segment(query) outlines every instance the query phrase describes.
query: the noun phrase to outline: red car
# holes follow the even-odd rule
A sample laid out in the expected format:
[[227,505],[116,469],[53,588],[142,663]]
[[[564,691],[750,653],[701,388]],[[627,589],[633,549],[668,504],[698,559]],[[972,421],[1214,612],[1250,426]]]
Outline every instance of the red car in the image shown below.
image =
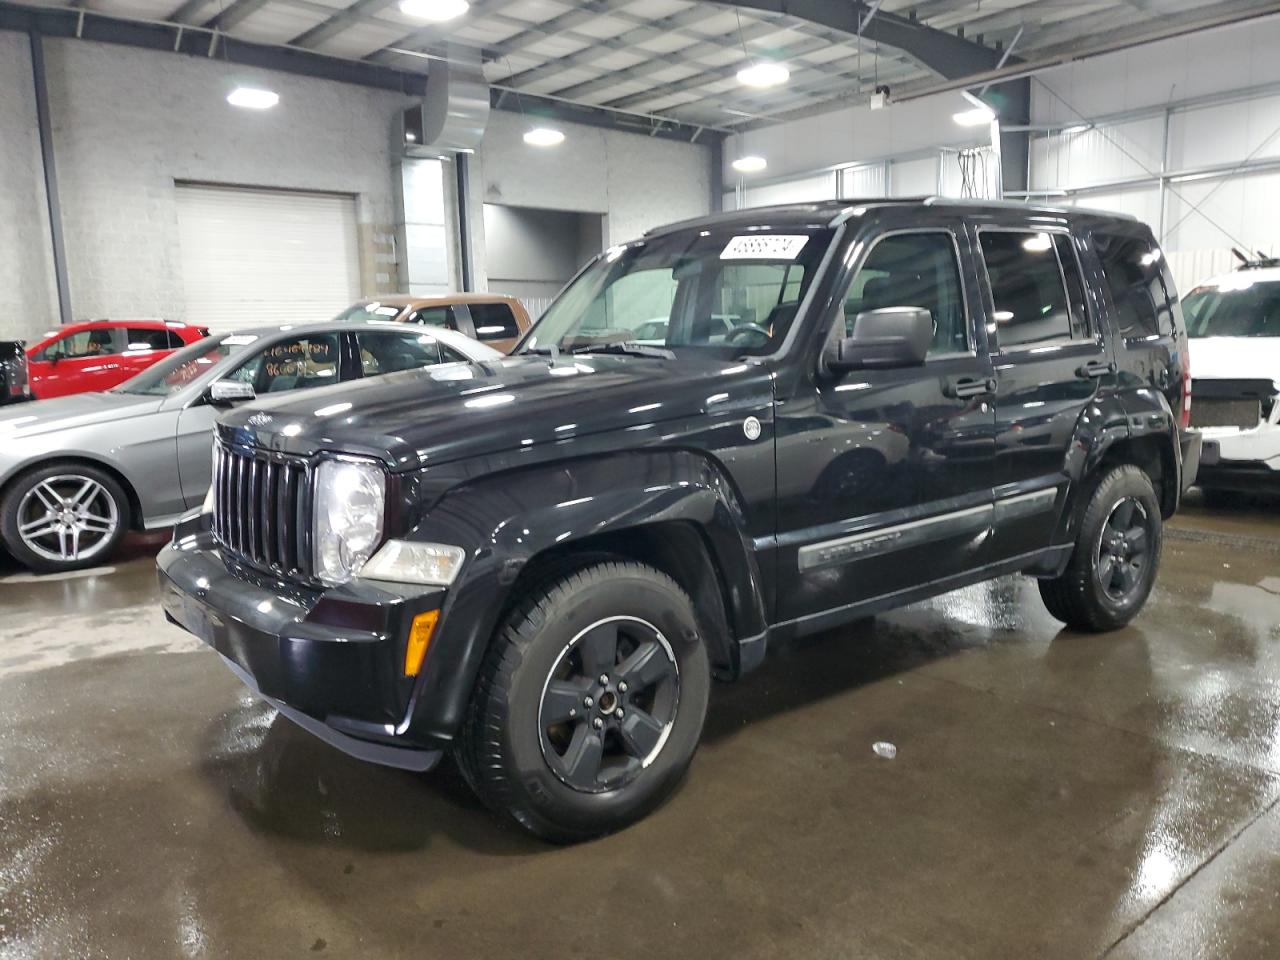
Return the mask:
[[27,350],[31,394],[38,400],[87,392],[107,390],[129,379],[174,351],[208,336],[207,328],[160,320],[138,320],[118,321],[101,320],[73,324],[52,331]]

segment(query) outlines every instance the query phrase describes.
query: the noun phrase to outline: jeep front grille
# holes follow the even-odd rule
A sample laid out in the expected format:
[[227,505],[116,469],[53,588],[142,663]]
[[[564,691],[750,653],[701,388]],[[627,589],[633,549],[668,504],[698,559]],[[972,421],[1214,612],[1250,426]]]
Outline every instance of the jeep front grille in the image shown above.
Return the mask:
[[280,575],[309,577],[311,572],[311,470],[307,461],[259,450],[234,449],[218,441],[215,445],[213,532],[219,543],[236,558]]

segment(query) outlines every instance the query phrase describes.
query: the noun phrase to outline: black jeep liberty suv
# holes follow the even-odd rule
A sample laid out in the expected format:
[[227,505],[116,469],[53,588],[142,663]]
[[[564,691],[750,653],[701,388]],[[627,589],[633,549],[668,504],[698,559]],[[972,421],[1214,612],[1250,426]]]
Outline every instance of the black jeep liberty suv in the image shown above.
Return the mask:
[[1111,631],[1139,613],[1157,577],[1163,526],[1195,475],[1201,445],[1189,426],[1188,346],[1172,277],[1149,229],[1134,220],[1075,210],[932,199],[826,203],[740,211],[673,225],[602,253],[565,290],[509,356],[486,364],[455,364],[336,386],[229,411],[216,430],[214,484],[204,510],[185,519],[158,560],[167,616],[211,645],[245,683],[289,718],[347,753],[382,764],[426,771],[449,749],[482,800],[542,837],[563,842],[598,836],[643,817],[669,794],[690,763],[702,729],[712,678],[732,679],[761,664],[769,641],[819,631],[988,578],[1020,572],[1036,577],[1048,611],[1077,630]]

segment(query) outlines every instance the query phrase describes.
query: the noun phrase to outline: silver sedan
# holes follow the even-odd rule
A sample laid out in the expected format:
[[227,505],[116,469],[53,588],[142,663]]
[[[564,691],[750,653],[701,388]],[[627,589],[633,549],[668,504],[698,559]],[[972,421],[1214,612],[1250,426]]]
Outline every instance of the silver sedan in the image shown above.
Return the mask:
[[305,389],[443,363],[472,363],[501,358],[500,353],[451,331],[400,324],[324,324],[262,328],[214,336],[187,347],[112,390],[18,405],[0,410],[0,542],[20,562],[39,571],[65,571],[89,566],[108,558],[128,529],[156,529],[172,525],[181,514],[201,503],[211,483],[211,430],[219,413],[233,403],[292,390]]

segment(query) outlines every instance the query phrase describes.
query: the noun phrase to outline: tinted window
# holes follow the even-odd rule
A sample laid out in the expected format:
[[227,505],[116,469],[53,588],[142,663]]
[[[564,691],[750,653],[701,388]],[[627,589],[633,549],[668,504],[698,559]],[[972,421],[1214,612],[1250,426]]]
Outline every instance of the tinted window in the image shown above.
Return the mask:
[[1073,326],[1062,269],[1053,237],[1047,233],[992,231],[980,231],[980,244],[991,286],[998,344],[1000,348],[1070,338]]
[[515,317],[509,305],[505,303],[471,303],[466,306],[470,314],[477,339],[481,341],[500,339],[513,339],[518,337],[520,333]]
[[65,337],[46,348],[40,359],[51,359],[55,354],[64,359],[78,359],[113,354],[120,352],[115,335],[115,331],[109,328],[104,328],[78,332],[70,336]]
[[844,305],[845,336],[852,336],[858,314],[881,308],[906,306],[927,309],[933,318],[934,334],[930,354],[966,353],[970,348],[967,322],[959,271],[953,239],[948,232],[902,234],[885,238],[874,246],[852,284]]
[[1093,243],[1103,269],[1106,284],[1115,308],[1121,335],[1127,338],[1138,338],[1171,333],[1173,328],[1170,293],[1161,270],[1162,253],[1145,240],[1117,235],[1094,234]]
[[183,344],[176,335],[165,329],[133,328],[125,329],[126,349],[130,351],[159,350],[167,350]]
[[447,306],[424,307],[413,311],[409,316],[409,322],[425,325],[441,327],[452,330],[457,330],[457,322],[452,308]]
[[416,369],[437,363],[465,359],[448,348],[442,345],[426,331],[407,330],[403,332],[361,332],[357,334],[363,375],[372,376],[404,370]]
[[1280,337],[1280,281],[1256,282],[1246,271],[1219,285],[1195,288],[1181,301],[1189,335],[1196,338],[1219,336],[1246,337]]
[[250,383],[258,394],[272,393],[331,384],[338,381],[339,347],[336,333],[288,339],[272,344],[237,368],[228,378]]
[[1066,283],[1070,306],[1072,335],[1073,339],[1084,339],[1091,336],[1088,311],[1078,256],[1070,237],[1063,234],[1055,234],[1054,240]]

